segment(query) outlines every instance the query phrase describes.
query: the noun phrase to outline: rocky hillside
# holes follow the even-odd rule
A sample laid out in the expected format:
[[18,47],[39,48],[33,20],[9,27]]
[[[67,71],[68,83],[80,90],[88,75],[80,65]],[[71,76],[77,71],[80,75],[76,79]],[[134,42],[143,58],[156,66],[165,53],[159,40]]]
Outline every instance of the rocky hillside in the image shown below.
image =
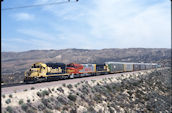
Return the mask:
[[36,113],[36,112],[43,113],[104,113],[127,112],[143,112],[147,113],[152,112],[163,112],[170,113],[171,105],[171,90],[172,92],[171,83],[171,71],[169,67],[164,69],[152,70],[137,72],[133,74],[121,74],[121,76],[117,78],[115,77],[105,78],[101,80],[82,81],[78,83],[74,84],[64,84],[60,87],[54,87],[42,89],[34,89],[34,87],[30,89],[25,90],[24,92],[20,92],[7,95],[2,95],[1,99],[2,111],[3,113],[7,111],[11,113],[15,112],[19,112]]
[[5,82],[11,81],[12,82],[16,82],[23,79],[24,73],[24,71],[30,67],[33,63],[38,62],[58,62],[69,63],[73,62],[80,63],[103,63],[107,61],[115,61],[136,62],[151,62],[166,63],[166,65],[170,65],[171,61],[171,49],[156,49],[134,48],[130,48],[128,49],[106,49],[98,50],[78,49],[73,49],[53,50],[34,50],[23,52],[2,52],[2,61],[1,59],[2,67],[2,80]]

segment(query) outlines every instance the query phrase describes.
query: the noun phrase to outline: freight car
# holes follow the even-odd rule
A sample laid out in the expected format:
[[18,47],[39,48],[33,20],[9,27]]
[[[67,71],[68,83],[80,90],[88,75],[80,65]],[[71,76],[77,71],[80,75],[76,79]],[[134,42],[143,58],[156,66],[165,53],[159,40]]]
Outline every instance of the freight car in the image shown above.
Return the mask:
[[122,72],[136,71],[140,70],[151,69],[160,67],[160,65],[148,63],[135,63],[117,62],[106,62],[102,64],[80,64],[72,63],[65,65],[67,64],[61,63],[45,63],[39,62],[34,64],[33,64],[30,69],[25,72],[25,75],[24,82],[29,83],[27,82],[32,82],[47,81],[63,79],[81,77],[90,76],[106,74]]
[[118,62],[106,62],[104,63],[108,66],[109,70],[109,73],[113,73],[124,72],[124,65],[122,63]]
[[68,74],[70,75],[70,78],[79,77],[93,75],[96,73],[96,64],[80,64],[70,63],[72,64],[68,64],[66,69]]

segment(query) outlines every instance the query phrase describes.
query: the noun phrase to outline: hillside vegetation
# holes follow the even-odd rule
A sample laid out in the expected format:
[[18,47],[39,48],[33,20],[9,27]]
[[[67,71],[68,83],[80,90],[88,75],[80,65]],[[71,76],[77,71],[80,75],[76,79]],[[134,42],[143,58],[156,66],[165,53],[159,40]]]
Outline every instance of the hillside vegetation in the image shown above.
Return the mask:
[[171,90],[172,92],[171,83],[171,71],[168,67],[167,69],[150,70],[143,72],[137,72],[133,74],[121,74],[121,76],[117,78],[113,77],[109,78],[105,78],[101,80],[82,81],[75,84],[64,84],[60,87],[44,88],[46,89],[37,90],[33,88],[24,92],[15,93],[8,95],[2,95],[1,99],[2,109],[3,113],[7,111],[11,113],[18,112],[37,113],[35,112],[44,113],[104,113],[127,112],[143,112],[147,113],[162,112],[170,113],[171,105]]
[[4,83],[12,83],[22,81],[24,77],[24,71],[30,67],[33,63],[38,62],[45,62],[43,63],[52,62],[56,62],[69,63],[73,62],[80,63],[103,63],[107,61],[112,61],[119,62],[117,61],[126,62],[146,62],[150,63],[151,62],[155,62],[163,64],[170,66],[171,62],[171,49],[157,49],[151,48],[153,49],[137,48],[130,48],[128,49],[105,49],[99,50],[79,49],[73,49],[53,50],[34,50],[22,52],[2,52],[2,61],[1,59],[2,67],[2,75],[1,77]]

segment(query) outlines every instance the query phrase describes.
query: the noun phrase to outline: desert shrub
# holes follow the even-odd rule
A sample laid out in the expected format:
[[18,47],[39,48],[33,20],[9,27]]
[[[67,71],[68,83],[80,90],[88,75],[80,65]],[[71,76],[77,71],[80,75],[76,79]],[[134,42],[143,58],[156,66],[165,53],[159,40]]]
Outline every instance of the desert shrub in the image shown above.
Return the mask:
[[55,105],[54,108],[58,110],[60,110],[62,105],[61,105],[59,101],[55,101]]
[[30,103],[30,99],[28,99],[27,102]]
[[70,113],[77,113],[77,109],[72,109],[71,108]]
[[78,96],[70,94],[69,94],[68,98],[73,101],[75,102],[76,101],[76,97]]
[[60,88],[57,88],[57,90],[63,93],[64,93],[64,91],[62,87],[58,87]]
[[37,96],[42,97],[42,94],[39,92],[37,92]]
[[94,96],[94,100],[99,103],[101,103],[102,102],[102,98],[100,94],[97,94]]
[[42,112],[45,113],[53,113],[53,112],[47,109],[46,109]]
[[112,91],[113,90],[111,86],[109,85],[104,86],[110,91]]
[[51,105],[50,102],[51,102],[49,98],[47,99],[42,99],[42,102],[47,108],[52,109],[53,109],[52,103]]
[[43,90],[42,93],[43,96],[48,95],[49,95],[49,91],[45,90]]
[[5,95],[1,96],[4,98],[5,98]]
[[73,85],[77,88],[77,84]]
[[64,110],[68,111],[68,106],[64,106],[63,109]]
[[9,107],[6,107],[6,109],[9,113],[13,113],[13,110],[11,106],[7,106]]
[[41,111],[45,109],[45,106],[43,104],[39,104],[38,107],[39,111]]
[[98,86],[100,86],[100,83],[97,83]]
[[50,100],[52,101],[56,100],[52,97],[50,97]]
[[87,110],[88,113],[97,113],[93,107],[91,105]]
[[21,100],[20,98],[19,103],[20,105],[24,103],[22,98]]
[[31,86],[31,90],[34,90],[36,88],[32,87]]
[[86,85],[82,85],[82,89],[80,91],[85,94],[88,94],[89,92],[89,91]]
[[85,84],[88,84],[88,81],[85,81]]
[[24,91],[27,91],[27,89],[24,89]]
[[94,83],[95,83],[96,80],[90,80]]
[[31,109],[29,109],[25,112],[30,113],[37,113],[37,111],[33,109],[29,108]]
[[11,103],[11,99],[8,99],[5,101],[6,103],[7,104]]
[[21,106],[22,110],[27,111],[28,109],[28,105],[26,104],[22,104]]
[[49,102],[50,104],[50,100],[48,99],[44,99],[44,98],[41,100],[44,105],[47,106],[48,104]]
[[12,94],[10,94],[9,97],[12,98]]
[[61,103],[62,104],[67,105],[68,103],[67,99],[63,97],[57,97],[57,101]]
[[66,87],[66,84],[65,83],[61,84],[65,87]]
[[70,89],[74,87],[70,84],[69,84],[66,86]]
[[80,82],[83,83],[86,81],[84,80],[82,81]]

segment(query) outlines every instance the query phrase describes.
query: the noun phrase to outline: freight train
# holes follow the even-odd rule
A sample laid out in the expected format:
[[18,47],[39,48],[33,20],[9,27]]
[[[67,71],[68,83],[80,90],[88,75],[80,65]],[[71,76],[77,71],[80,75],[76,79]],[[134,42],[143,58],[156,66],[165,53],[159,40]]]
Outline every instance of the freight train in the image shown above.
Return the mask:
[[25,71],[25,75],[24,82],[27,83],[32,83],[44,81],[48,81],[64,79],[80,77],[93,76],[98,75],[102,75],[114,73],[125,72],[129,72],[143,70],[153,69],[161,67],[160,65],[153,63],[135,63],[117,62],[106,62],[102,64],[80,64],[72,63],[68,64],[60,63],[45,63],[40,62],[33,64],[29,70]]

